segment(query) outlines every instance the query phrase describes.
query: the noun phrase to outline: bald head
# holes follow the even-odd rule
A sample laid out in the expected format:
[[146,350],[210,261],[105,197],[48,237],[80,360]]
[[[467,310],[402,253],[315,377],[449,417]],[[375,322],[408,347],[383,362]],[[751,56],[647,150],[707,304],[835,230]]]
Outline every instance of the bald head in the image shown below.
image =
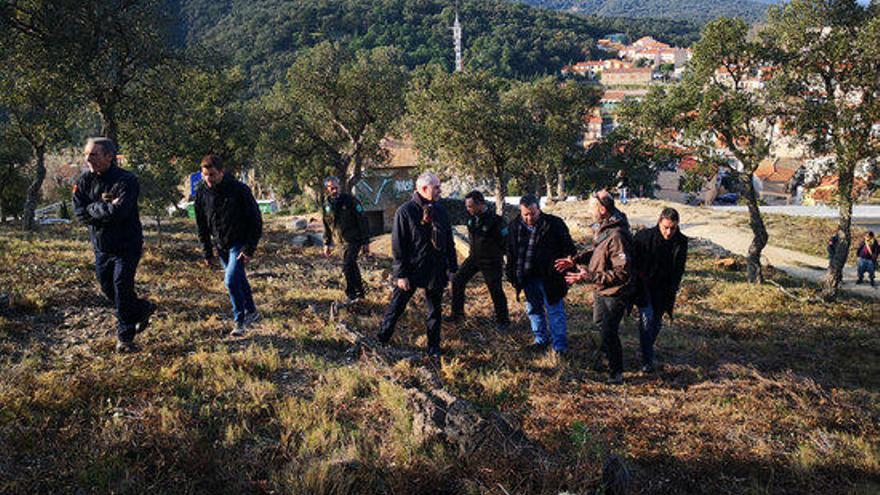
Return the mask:
[[603,189],[594,194],[591,200],[595,217],[600,221],[609,218],[614,213],[615,209],[613,196],[608,191]]

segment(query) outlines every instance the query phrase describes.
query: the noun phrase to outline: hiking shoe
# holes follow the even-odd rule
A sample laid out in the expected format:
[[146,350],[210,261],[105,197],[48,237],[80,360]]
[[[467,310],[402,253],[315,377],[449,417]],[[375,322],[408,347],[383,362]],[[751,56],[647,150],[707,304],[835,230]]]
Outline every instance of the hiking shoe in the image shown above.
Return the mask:
[[453,315],[448,315],[444,317],[443,316],[443,321],[447,323],[450,323],[457,324],[463,321],[464,317],[463,315],[455,314]]
[[623,384],[623,377],[622,373],[612,373],[607,380],[606,383],[610,385],[619,385]]
[[543,343],[533,342],[525,347],[525,351],[531,353],[537,354],[546,352],[549,347],[548,343]]
[[257,311],[250,313],[246,313],[244,317],[244,325],[249,326],[253,325],[259,322],[262,318],[261,314]]
[[233,337],[239,337],[244,335],[246,330],[246,324],[244,322],[236,323],[236,324],[234,328],[230,333],[229,335]]
[[135,334],[139,334],[146,330],[149,326],[150,322],[150,318],[157,308],[157,304],[147,301],[146,304],[147,305],[141,320],[136,323],[134,329]]
[[115,348],[116,352],[121,353],[133,353],[138,351],[139,347],[132,341],[127,341],[117,340]]

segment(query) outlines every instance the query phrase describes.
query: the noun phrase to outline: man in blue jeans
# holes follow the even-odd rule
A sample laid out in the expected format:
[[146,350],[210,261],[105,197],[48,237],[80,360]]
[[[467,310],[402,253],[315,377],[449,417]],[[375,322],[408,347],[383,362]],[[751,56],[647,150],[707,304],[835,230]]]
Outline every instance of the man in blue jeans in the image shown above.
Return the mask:
[[225,174],[223,160],[218,155],[206,155],[201,162],[202,183],[198,186],[195,202],[196,221],[200,240],[203,246],[205,263],[208,267],[213,266],[214,252],[218,253],[225,272],[225,283],[231,299],[235,324],[231,336],[243,336],[247,327],[259,321],[260,317],[253,299],[252,290],[245,273],[245,266],[253,256],[262,233],[262,217],[256,201],[248,186],[235,179],[231,174]]
[[637,232],[634,237],[637,294],[636,301],[640,314],[639,328],[643,373],[651,373],[655,370],[654,355],[654,344],[660,331],[664,314],[672,315],[676,297],[686,265],[688,245],[688,238],[682,234],[679,228],[679,213],[674,208],[665,208],[661,213],[656,226]]
[[564,298],[568,290],[563,274],[555,269],[554,260],[572,256],[577,252],[566,225],[562,219],[541,211],[538,198],[533,195],[524,195],[520,201],[520,215],[510,223],[507,250],[507,277],[517,291],[517,296],[522,290],[526,298],[526,308],[535,341],[526,349],[535,352],[543,352],[551,345],[558,354],[568,350],[567,335],[567,320],[564,304]]
[[867,273],[871,287],[875,287],[875,271],[878,258],[880,254],[880,247],[872,231],[867,231],[862,240],[856,249],[857,263],[857,284],[863,283],[864,277]]

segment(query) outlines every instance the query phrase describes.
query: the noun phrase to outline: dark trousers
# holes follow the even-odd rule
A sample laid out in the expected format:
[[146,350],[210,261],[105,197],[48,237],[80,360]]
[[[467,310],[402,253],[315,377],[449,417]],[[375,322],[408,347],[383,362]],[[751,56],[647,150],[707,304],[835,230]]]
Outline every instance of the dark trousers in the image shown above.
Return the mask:
[[[380,340],[387,342],[392,337],[397,323],[404,312],[409,301],[415,293],[415,288],[408,291],[401,290],[399,287],[395,287],[388,307],[384,315],[378,336]],[[426,324],[428,340],[428,347],[440,347],[441,309],[443,288],[425,289],[424,293],[427,312]]]
[[141,256],[141,252],[119,255],[95,251],[95,264],[97,279],[104,294],[115,305],[117,320],[117,336],[119,340],[127,342],[133,340],[135,333],[135,324],[142,319],[148,307],[148,303],[144,300],[138,298],[134,290],[136,270]]
[[626,297],[610,297],[594,294],[594,323],[598,325],[602,338],[602,347],[605,351],[607,356],[611,374],[622,373],[623,367],[622,347],[618,331],[627,306]]
[[503,274],[502,266],[481,265],[471,257],[468,257],[459,268],[452,280],[452,314],[457,315],[464,315],[464,309],[465,289],[467,284],[478,271],[482,273],[490,294],[494,307],[496,323],[505,324],[509,323],[509,318],[507,300],[502,286]]
[[359,268],[357,262],[358,256],[364,245],[360,243],[347,243],[344,248],[343,259],[343,272],[346,282],[345,294],[350,298],[363,297],[365,292]]

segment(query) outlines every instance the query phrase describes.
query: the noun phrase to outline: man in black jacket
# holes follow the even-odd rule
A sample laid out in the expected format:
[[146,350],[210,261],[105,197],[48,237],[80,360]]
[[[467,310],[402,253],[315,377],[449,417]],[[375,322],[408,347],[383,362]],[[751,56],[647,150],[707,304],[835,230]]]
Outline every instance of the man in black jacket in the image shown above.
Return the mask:
[[103,292],[115,306],[118,321],[116,350],[120,352],[131,352],[138,350],[133,341],[135,335],[143,331],[149,323],[149,318],[155,309],[155,305],[137,297],[134,289],[136,269],[142,254],[143,236],[138,209],[139,184],[135,175],[118,167],[116,160],[116,149],[113,141],[105,138],[94,138],[89,140],[85,148],[86,160],[90,170],[81,175],[73,189],[73,205],[76,218],[88,226],[95,257],[96,275]]
[[494,306],[496,327],[500,331],[506,331],[510,324],[506,297],[502,287],[504,258],[508,229],[503,218],[488,208],[482,193],[475,190],[465,195],[465,207],[470,216],[467,223],[470,247],[469,255],[462,264],[452,281],[452,314],[448,321],[457,322],[464,318],[465,286],[477,272],[482,272]]
[[324,228],[324,256],[330,256],[335,241],[344,245],[343,266],[343,272],[346,282],[346,295],[349,303],[355,302],[363,297],[365,292],[357,260],[359,252],[369,254],[369,227],[362,205],[354,196],[340,191],[339,180],[335,177],[329,177],[324,181],[326,200],[322,211]]
[[403,313],[416,288],[424,288],[428,314],[426,322],[428,338],[428,356],[435,357],[440,355],[441,305],[443,291],[448,281],[457,270],[457,262],[450,219],[444,208],[436,202],[440,199],[440,180],[433,173],[424,173],[416,180],[416,190],[411,199],[396,210],[392,232],[393,276],[396,283],[389,306],[385,312],[378,337],[381,342],[386,343],[391,339],[397,322]]
[[544,352],[551,343],[556,352],[563,353],[567,350],[567,320],[564,304],[564,298],[568,290],[563,274],[555,270],[554,261],[575,255],[576,249],[566,225],[561,218],[542,212],[537,197],[529,194],[520,199],[520,215],[510,224],[507,253],[507,275],[517,292],[524,291],[526,298],[526,309],[535,338],[528,350]]
[[225,270],[225,282],[232,304],[235,324],[231,336],[242,336],[247,327],[257,322],[260,318],[253,299],[252,290],[245,273],[245,266],[253,257],[262,233],[262,218],[258,205],[249,187],[234,178],[232,174],[225,173],[222,159],[215,155],[206,155],[201,162],[202,181],[198,187],[195,200],[195,209],[199,238],[203,247],[205,266],[212,267],[215,249]]
[[672,317],[675,300],[685,268],[688,246],[688,238],[681,233],[679,227],[679,213],[674,208],[665,208],[661,213],[657,226],[637,232],[634,237],[636,267],[637,289],[636,303],[640,312],[639,330],[643,364],[642,371],[649,373],[654,371],[654,344],[661,328],[663,313]]

